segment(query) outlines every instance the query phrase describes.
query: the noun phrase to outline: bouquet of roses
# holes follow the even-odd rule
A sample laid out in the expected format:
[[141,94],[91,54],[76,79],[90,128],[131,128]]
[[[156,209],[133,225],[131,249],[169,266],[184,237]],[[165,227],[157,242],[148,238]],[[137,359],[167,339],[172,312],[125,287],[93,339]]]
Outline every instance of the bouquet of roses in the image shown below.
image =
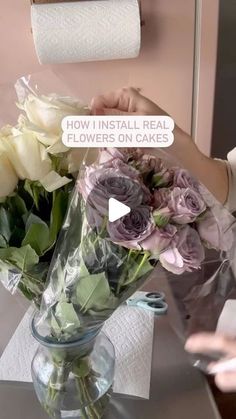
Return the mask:
[[[67,341],[85,333],[87,329],[101,327],[101,323],[108,318],[117,307],[139,288],[158,262],[167,270],[177,274],[199,269],[204,260],[206,247],[228,252],[232,248],[234,237],[230,227],[234,222],[234,218],[211,198],[210,194],[185,169],[166,167],[162,160],[133,150],[104,149],[100,152],[98,161],[94,164],[82,167],[64,223],[49,272],[49,283],[44,293],[41,310],[42,318],[50,319],[50,335],[59,341]],[[110,197],[130,207],[130,213],[114,221],[109,221],[109,203]],[[75,321],[72,325],[71,316]],[[68,314],[70,319],[66,322]]]
[[[83,164],[78,178],[50,267],[47,287],[43,295],[41,309],[33,321],[34,332],[39,341],[43,338],[52,344],[66,345],[81,341],[81,345],[93,342],[105,321],[119,305],[143,285],[158,262],[166,269],[177,274],[199,270],[204,259],[206,247],[212,247],[225,252],[229,251],[233,244],[233,234],[230,228],[235,219],[216,202],[208,192],[185,170],[178,168],[168,168],[162,160],[148,155],[143,155],[137,150],[110,149],[100,150],[98,161],[91,165]],[[60,373],[49,380],[43,399],[44,406],[50,406],[55,411],[61,411],[65,395],[66,383],[72,373],[79,389],[78,406],[86,406],[84,417],[101,417],[100,405],[89,407],[89,395],[93,394],[91,386],[96,384],[99,375],[89,359],[90,347],[88,351],[72,358],[64,351],[60,358]],[[114,221],[109,220],[109,200],[112,198],[129,207],[130,213]],[[74,374],[75,365],[80,374]],[[53,362],[58,363],[58,351],[56,357]],[[81,369],[85,369],[86,373],[81,375]],[[93,416],[94,409],[97,416]]]

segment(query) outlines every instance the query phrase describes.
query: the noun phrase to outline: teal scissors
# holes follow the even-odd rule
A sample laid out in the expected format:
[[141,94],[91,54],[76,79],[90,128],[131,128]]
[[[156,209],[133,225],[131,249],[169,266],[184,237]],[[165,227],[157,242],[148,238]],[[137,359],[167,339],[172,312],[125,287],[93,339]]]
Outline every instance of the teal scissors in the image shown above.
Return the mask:
[[162,315],[166,314],[168,309],[168,305],[165,301],[165,294],[161,292],[150,292],[136,298],[131,298],[127,300],[127,305],[139,307],[153,312],[157,315]]

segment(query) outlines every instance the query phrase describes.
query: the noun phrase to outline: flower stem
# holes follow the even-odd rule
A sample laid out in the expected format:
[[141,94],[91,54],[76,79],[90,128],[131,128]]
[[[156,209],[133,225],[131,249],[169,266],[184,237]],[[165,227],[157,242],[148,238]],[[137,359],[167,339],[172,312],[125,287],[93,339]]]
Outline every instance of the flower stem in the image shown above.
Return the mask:
[[147,252],[145,252],[141,261],[134,274],[131,278],[131,279],[124,283],[126,284],[123,285],[127,285],[132,283],[136,280],[137,276],[139,273],[141,269],[149,257],[149,253]]
[[99,234],[97,234],[96,238],[93,243],[94,247],[95,245],[104,232],[106,228],[107,224],[107,220],[108,220],[106,216],[105,216],[102,224],[101,231],[100,230]]

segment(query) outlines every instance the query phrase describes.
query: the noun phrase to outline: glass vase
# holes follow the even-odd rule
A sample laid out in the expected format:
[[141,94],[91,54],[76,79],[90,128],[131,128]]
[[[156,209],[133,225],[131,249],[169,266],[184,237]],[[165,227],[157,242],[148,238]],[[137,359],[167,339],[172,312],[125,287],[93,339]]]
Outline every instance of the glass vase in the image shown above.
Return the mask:
[[38,398],[41,404],[51,418],[66,418],[101,419],[108,404],[112,390],[112,386],[114,378],[115,356],[114,348],[110,340],[101,332],[94,336],[85,337],[76,341],[67,344],[63,343],[52,343],[47,338],[39,336],[34,326],[34,319],[32,322],[32,334],[38,340],[40,344],[36,353],[32,361],[31,372],[35,390]]

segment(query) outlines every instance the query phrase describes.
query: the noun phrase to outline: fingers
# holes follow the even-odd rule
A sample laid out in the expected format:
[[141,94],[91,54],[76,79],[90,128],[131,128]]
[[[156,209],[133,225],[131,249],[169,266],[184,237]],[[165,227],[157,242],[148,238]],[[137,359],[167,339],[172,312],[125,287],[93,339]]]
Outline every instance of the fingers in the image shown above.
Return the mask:
[[121,89],[102,95],[93,98],[91,102],[92,113],[97,115],[100,110],[102,114],[107,114],[106,110],[110,110],[114,109],[123,113],[125,112],[132,113],[136,112],[141,101],[145,99],[140,93],[140,89],[129,87],[131,88],[125,88]]
[[230,355],[236,356],[236,340],[232,338],[226,337],[220,334],[202,333],[193,335],[188,339],[186,343],[185,348],[188,352],[195,353],[202,353],[217,352],[224,353]]
[[216,384],[221,391],[226,392],[236,391],[236,372],[229,372],[225,373],[216,374],[215,379]]

